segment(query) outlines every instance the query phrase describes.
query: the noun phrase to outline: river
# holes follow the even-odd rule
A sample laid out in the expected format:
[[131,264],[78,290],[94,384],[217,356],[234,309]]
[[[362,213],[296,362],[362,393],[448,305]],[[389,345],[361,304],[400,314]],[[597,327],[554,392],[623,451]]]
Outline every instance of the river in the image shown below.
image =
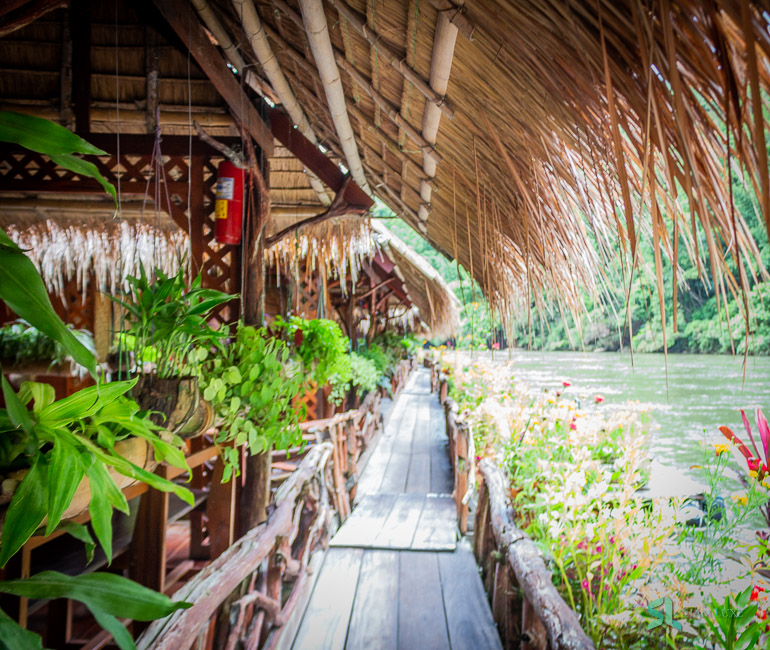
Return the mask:
[[[629,353],[611,353],[548,352],[513,350],[509,356],[515,364],[517,377],[527,382],[533,390],[561,389],[563,380],[572,383],[569,391],[592,401],[596,394],[604,395],[607,407],[637,400],[649,408],[652,420],[649,448],[652,463],[650,488],[656,494],[685,495],[698,491],[697,474],[690,467],[703,461],[701,442],[718,442],[723,438],[717,429],[721,425],[727,426],[746,439],[739,410],[746,410],[758,441],[753,411],[759,406],[770,418],[770,357],[749,357],[744,382],[743,377],[743,358],[724,355],[699,355],[669,354],[667,383],[663,354],[635,354],[632,362]],[[509,360],[508,350],[494,353],[495,360]],[[490,357],[493,353],[474,353]]]

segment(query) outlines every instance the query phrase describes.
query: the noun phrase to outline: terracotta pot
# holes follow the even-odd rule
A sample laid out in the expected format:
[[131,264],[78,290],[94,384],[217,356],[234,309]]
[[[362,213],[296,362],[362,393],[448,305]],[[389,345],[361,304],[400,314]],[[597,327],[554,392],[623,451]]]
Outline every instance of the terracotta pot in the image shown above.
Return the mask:
[[190,430],[194,434],[200,432],[196,427],[189,428],[191,421],[196,419],[202,422],[205,417],[205,411],[200,411],[200,395],[197,377],[189,377],[161,379],[154,375],[144,375],[139,375],[138,381],[132,390],[132,395],[142,409],[155,412],[149,417],[153,422],[167,429],[170,433],[175,435],[190,436]]

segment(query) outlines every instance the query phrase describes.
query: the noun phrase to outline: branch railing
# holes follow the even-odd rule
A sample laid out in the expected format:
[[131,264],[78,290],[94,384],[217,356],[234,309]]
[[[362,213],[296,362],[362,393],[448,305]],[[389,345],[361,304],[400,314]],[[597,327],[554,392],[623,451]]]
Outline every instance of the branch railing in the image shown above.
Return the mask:
[[551,574],[534,542],[515,525],[512,506],[507,495],[510,481],[504,472],[489,458],[482,459],[475,475],[471,432],[467,424],[458,419],[458,406],[449,396],[449,377],[437,363],[430,364],[432,390],[437,392],[445,412],[450,458],[455,478],[454,494],[459,524],[463,534],[467,531],[469,511],[469,487],[475,489],[475,478],[479,480],[473,531],[474,554],[482,572],[483,581],[504,648],[527,650],[595,650],[595,645],[582,629],[577,615],[563,599],[552,582]]
[[[270,647],[277,641],[277,629],[285,623],[300,600],[309,577],[307,568],[312,550],[319,545],[324,546],[330,532],[332,516],[329,493],[332,488],[332,469],[333,443],[325,442],[312,448],[294,473],[276,491],[273,510],[266,521],[247,533],[176,592],[173,599],[193,602],[192,607],[152,623],[138,639],[137,650],[185,650],[192,647],[213,647],[231,650],[238,646],[253,650]],[[282,598],[284,580],[293,580],[290,596],[284,602]]]
[[[368,394],[359,408],[326,419],[306,422],[302,426],[310,445],[298,465],[276,489],[267,520],[247,533],[174,593],[174,599],[192,602],[193,606],[150,624],[137,641],[137,650],[186,650],[192,647],[255,650],[276,648],[284,628],[289,627],[292,614],[308,596],[313,575],[314,551],[325,548],[334,530],[336,512],[340,523],[349,515],[361,467],[361,454],[369,446],[381,427],[381,397],[376,390]],[[411,360],[400,363],[394,379],[394,395],[402,390],[412,366]]]

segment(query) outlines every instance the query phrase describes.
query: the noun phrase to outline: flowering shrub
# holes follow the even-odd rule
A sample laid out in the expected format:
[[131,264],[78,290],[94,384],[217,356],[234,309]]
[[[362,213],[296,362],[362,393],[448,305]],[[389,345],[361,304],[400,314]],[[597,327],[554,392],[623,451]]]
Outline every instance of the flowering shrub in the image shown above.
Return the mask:
[[[751,468],[753,459],[767,463],[766,421],[758,422],[764,456],[755,447],[753,455],[736,437],[735,443],[749,472],[745,491],[726,501],[718,495],[731,488],[724,474],[731,457],[729,444],[705,445],[701,472],[708,489],[696,501],[645,498],[640,491],[647,481],[647,414],[635,405],[608,405],[602,395],[583,395],[567,380],[560,391],[535,393],[515,378],[515,367],[441,351],[441,362],[450,372],[450,394],[473,435],[476,461],[485,456],[495,457],[511,477],[510,494],[517,525],[538,544],[553,573],[555,583],[599,649],[665,647],[680,648],[763,647],[724,644],[725,634],[733,629],[744,641],[759,638],[760,629],[749,620],[755,616],[764,623],[767,609],[764,590],[770,587],[763,575],[765,557],[770,556],[770,533],[754,537],[750,532],[758,507],[768,501],[770,481],[763,467]],[[720,636],[713,631],[723,627],[713,610],[714,598],[737,600],[740,591],[755,585],[756,608]],[[663,597],[671,598],[680,627],[657,628],[649,632],[647,606]]]

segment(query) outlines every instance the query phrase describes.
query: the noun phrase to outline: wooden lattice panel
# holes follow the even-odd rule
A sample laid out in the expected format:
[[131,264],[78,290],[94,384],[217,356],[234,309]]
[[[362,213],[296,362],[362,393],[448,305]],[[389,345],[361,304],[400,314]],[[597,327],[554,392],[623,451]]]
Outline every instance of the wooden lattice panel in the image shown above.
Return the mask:
[[78,279],[74,277],[69,280],[64,288],[63,296],[51,294],[52,305],[57,313],[64,322],[71,325],[76,329],[86,329],[90,332],[94,333],[95,317],[95,301],[93,288],[94,284],[93,279],[89,280],[85,293],[80,292]]

